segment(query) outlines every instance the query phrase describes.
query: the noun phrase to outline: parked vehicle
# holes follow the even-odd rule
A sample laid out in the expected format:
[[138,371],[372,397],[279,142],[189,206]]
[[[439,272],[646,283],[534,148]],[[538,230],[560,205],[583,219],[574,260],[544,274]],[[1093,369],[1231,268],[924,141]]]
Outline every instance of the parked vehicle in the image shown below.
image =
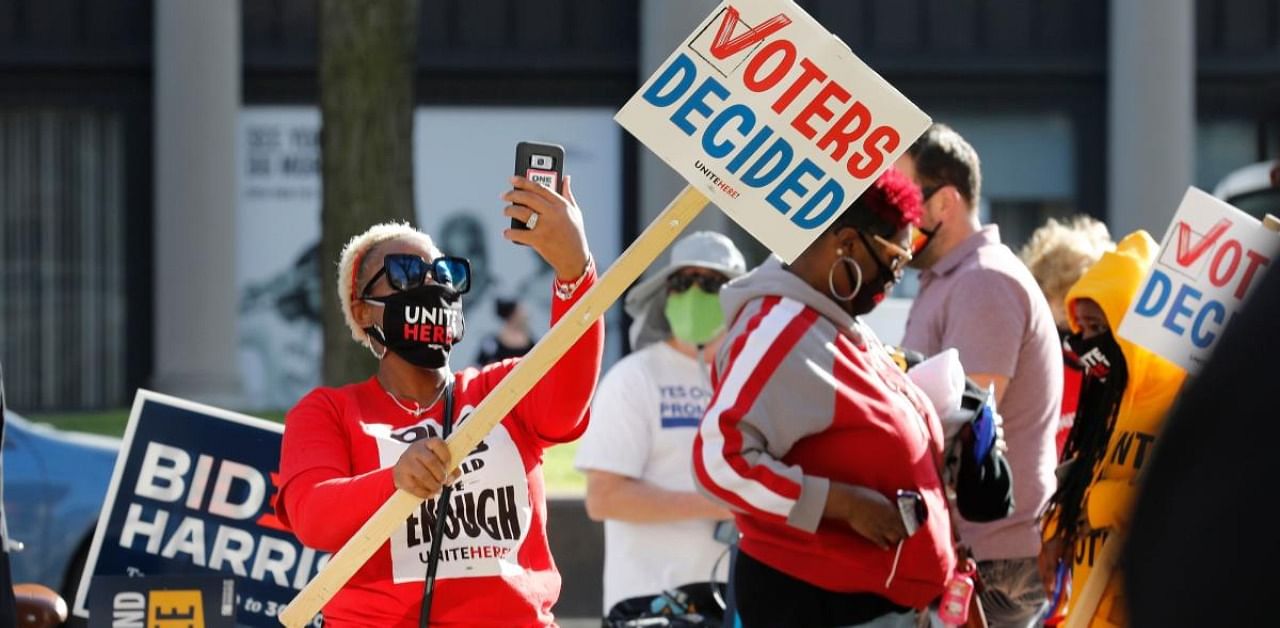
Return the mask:
[[1213,192],[1214,196],[1261,220],[1267,212],[1280,218],[1280,159],[1251,164],[1231,172],[1218,183]]
[[70,603],[74,600],[76,590],[111,477],[121,441],[117,438],[58,430],[46,425],[33,423],[6,409],[3,456],[4,472],[4,507],[8,526],[13,582],[42,584],[58,592]]

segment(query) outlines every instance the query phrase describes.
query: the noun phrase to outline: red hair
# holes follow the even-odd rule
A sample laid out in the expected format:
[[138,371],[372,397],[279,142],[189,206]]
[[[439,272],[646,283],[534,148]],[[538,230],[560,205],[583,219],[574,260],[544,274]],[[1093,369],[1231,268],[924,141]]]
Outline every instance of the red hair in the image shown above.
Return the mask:
[[922,214],[922,198],[920,188],[910,179],[895,167],[890,167],[865,190],[855,203],[869,209],[876,218],[897,230],[909,225],[918,225]]

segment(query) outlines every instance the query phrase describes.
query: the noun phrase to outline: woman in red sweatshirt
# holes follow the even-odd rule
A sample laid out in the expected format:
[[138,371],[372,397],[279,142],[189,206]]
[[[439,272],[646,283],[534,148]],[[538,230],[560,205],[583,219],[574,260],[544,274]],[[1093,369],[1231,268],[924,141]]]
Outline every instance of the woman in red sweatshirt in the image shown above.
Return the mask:
[[[790,265],[773,258],[721,290],[722,307],[732,324],[717,360],[714,396],[700,426],[693,453],[696,479],[707,494],[733,508],[742,539],[733,575],[738,612],[744,626],[915,626],[921,611],[940,596],[955,564],[948,508],[940,475],[943,433],[931,402],[895,365],[873,332],[858,317],[874,309],[897,281],[909,258],[910,226],[920,215],[921,193],[904,175],[890,168]],[[920,526],[911,534],[896,504],[901,490],[921,497],[912,514]]]
[[[371,378],[337,388],[318,387],[287,413],[281,460],[280,515],[306,546],[336,552],[398,487],[425,499],[423,503],[324,608],[326,626],[418,626],[430,551],[439,540],[436,578],[429,617],[432,626],[547,626],[562,583],[548,548],[541,460],[546,446],[576,439],[586,428],[588,404],[601,368],[603,325],[598,321],[484,439],[449,478],[444,476],[451,460],[443,439],[449,428],[464,423],[469,414],[518,362],[513,359],[451,373],[448,354],[465,329],[460,299],[471,283],[468,262],[444,256],[428,236],[404,224],[381,224],[351,239],[342,252],[337,281],[342,310],[354,339],[368,347],[380,361]],[[530,230],[506,230],[505,238],[533,247],[556,271],[552,318],[557,321],[596,279],[578,209],[566,177],[563,196],[517,176],[504,198],[506,215],[528,223]],[[448,514],[436,521],[440,501],[448,502]]]

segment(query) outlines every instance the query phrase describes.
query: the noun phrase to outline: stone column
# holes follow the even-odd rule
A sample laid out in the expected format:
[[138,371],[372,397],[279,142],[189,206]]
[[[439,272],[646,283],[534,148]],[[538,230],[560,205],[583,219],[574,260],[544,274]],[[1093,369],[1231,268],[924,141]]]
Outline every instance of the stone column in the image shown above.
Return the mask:
[[1110,7],[1109,115],[1108,124],[1108,223],[1115,239],[1139,228],[1147,229],[1157,240],[1161,238],[1194,174],[1195,102],[1195,67],[1194,0],[1111,0]]
[[237,182],[235,141],[241,97],[240,3],[232,1],[158,0],[154,4],[155,16],[154,133],[155,351],[153,387],[160,391],[219,405],[237,406],[242,397],[237,364],[237,294],[235,289],[236,239],[235,223]]

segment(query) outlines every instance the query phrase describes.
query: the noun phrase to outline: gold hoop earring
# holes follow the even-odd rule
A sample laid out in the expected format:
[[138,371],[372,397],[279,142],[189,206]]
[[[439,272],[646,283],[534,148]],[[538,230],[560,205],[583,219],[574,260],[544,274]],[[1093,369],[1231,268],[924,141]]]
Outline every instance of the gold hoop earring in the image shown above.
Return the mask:
[[[832,297],[843,302],[848,302],[853,300],[859,292],[861,287],[863,278],[861,269],[853,258],[842,254],[844,253],[842,249],[838,251],[840,255],[832,265],[829,270],[828,277],[829,291]],[[855,285],[851,293],[846,296],[840,295],[837,291],[834,285],[834,273],[836,266],[842,263],[851,266],[856,272],[856,280]]]

